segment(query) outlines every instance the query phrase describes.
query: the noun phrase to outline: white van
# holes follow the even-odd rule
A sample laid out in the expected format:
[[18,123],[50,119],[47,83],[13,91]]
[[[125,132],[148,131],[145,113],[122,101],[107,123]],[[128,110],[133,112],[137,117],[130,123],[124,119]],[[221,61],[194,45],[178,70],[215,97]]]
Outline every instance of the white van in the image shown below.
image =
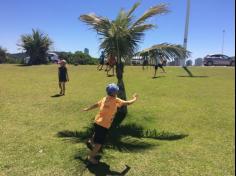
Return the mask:
[[30,59],[29,55],[28,57],[25,57],[24,60],[24,64],[29,64]]
[[50,62],[57,63],[60,61],[59,56],[55,53],[52,52],[48,53],[48,59]]
[[[59,57],[56,53],[50,52],[51,53],[47,53],[47,57],[49,62],[56,63],[58,63],[60,61]],[[28,57],[25,57],[24,60],[24,64],[29,64],[30,59],[29,55]]]

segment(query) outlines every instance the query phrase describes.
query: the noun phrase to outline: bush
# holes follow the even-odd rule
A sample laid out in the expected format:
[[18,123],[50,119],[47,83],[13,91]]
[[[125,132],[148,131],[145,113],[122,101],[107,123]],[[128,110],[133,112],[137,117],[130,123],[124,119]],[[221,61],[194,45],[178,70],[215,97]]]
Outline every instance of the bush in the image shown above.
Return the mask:
[[19,59],[7,56],[6,59],[5,63],[12,64],[19,64],[23,63],[23,59]]
[[87,54],[80,51],[78,51],[73,54],[71,56],[67,61],[72,64],[76,65],[80,64],[78,65],[94,65],[98,63],[98,59],[94,58]]

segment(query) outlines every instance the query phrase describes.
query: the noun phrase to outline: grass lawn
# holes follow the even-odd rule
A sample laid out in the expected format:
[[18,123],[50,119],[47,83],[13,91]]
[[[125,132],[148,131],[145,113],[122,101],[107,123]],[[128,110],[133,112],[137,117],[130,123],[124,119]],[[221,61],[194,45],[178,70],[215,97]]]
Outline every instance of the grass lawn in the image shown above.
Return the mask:
[[12,65],[0,65],[0,176],[53,175],[62,176],[79,175],[88,176],[92,175],[103,176],[122,172],[127,164],[130,168],[126,175],[135,176],[230,176],[235,174],[235,133],[235,101],[235,69],[227,67],[191,67],[192,73],[198,77],[185,77],[186,73],[179,67],[166,67],[167,74],[159,73],[160,78],[152,79],[153,69],[143,70],[139,67],[125,67],[124,79],[126,86],[127,96],[131,97],[136,91],[139,95],[139,100],[129,108],[128,116],[123,123],[140,125],[145,129],[156,129],[157,131],[174,134],[187,134],[184,138],[171,140],[167,138],[160,140],[143,138],[137,139],[137,143],[144,143],[149,145],[138,150],[133,149],[125,150],[105,149],[99,165],[86,168],[86,164],[78,158],[85,158],[88,151],[84,143],[56,136],[59,132],[67,130],[72,132],[83,131],[92,122],[97,111],[81,112],[81,109],[96,102],[105,95],[105,86],[111,82],[116,82],[116,77],[106,77],[103,71],[98,72],[94,66],[68,66],[70,81],[67,85],[66,96],[53,98],[52,96],[58,93],[57,78],[57,65],[27,67]]

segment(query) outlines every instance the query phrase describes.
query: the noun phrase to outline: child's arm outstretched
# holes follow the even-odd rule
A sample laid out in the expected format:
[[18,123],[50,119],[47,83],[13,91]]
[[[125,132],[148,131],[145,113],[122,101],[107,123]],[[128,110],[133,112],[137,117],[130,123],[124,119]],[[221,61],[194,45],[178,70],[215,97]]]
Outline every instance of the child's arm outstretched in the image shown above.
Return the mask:
[[89,107],[83,109],[83,111],[87,111],[97,108],[99,106],[97,102],[96,104],[92,105]]
[[137,100],[138,96],[135,92],[135,94],[133,94],[133,99],[126,101],[123,102],[123,104],[124,106],[133,104],[136,100]]

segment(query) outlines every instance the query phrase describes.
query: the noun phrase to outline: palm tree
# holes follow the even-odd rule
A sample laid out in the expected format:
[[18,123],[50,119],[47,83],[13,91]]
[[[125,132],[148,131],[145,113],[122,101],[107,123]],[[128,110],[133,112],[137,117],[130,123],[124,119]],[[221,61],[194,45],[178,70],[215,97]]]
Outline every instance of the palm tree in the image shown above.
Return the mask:
[[[122,60],[133,56],[136,52],[138,47],[138,43],[142,41],[146,30],[150,30],[156,26],[153,24],[146,23],[147,20],[153,16],[163,14],[168,12],[167,4],[161,4],[154,6],[149,9],[139,18],[135,20],[133,13],[137,8],[141,4],[138,2],[133,5],[133,7],[128,11],[121,9],[118,15],[115,20],[110,20],[106,17],[98,16],[94,14],[86,14],[80,16],[80,20],[84,22],[97,32],[100,40],[100,49],[103,49],[107,55],[111,54],[111,53],[115,55],[117,59],[116,70],[116,76],[118,80],[118,85],[120,89],[118,95],[121,99],[126,99],[125,87],[123,80],[123,74],[124,64]],[[127,112],[127,107],[123,107],[119,109],[116,115],[115,121],[113,124],[116,126],[120,124],[126,116]],[[174,51],[181,54],[183,53],[183,50],[178,50],[177,47],[173,47],[170,45],[166,45],[166,49],[163,44],[162,50],[170,55]]]
[[26,54],[30,56],[30,60],[28,64],[32,65],[43,64],[47,63],[47,51],[48,51],[50,46],[52,43],[51,39],[45,34],[44,33],[37,30],[32,29],[32,34],[28,34],[24,35],[21,36],[21,41],[22,43],[18,45],[23,48],[26,52]]

